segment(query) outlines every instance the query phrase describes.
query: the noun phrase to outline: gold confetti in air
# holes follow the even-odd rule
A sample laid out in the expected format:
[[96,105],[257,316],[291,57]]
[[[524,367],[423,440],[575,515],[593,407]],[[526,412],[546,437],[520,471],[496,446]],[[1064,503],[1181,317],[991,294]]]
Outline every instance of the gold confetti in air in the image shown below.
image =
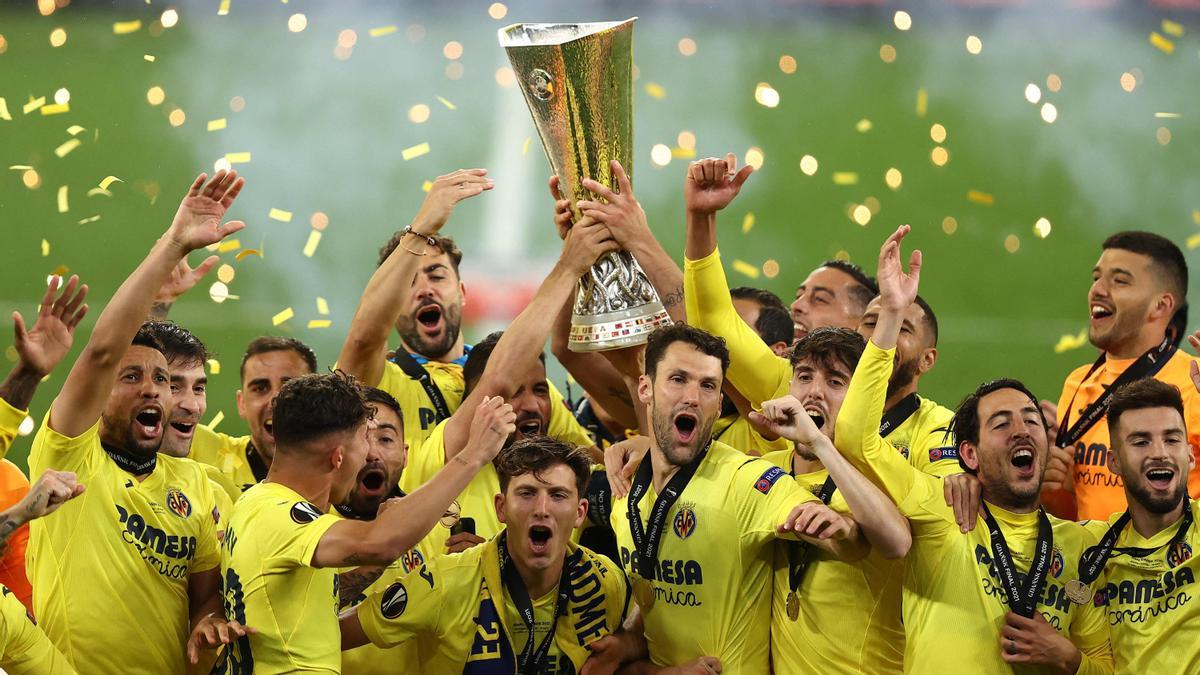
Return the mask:
[[1020,247],[1020,239],[1014,234],[1009,234],[1004,241],[1004,246],[1007,252],[1012,253],[1016,253]]
[[291,222],[294,213],[276,208],[271,208],[268,215],[269,218],[282,222]]
[[651,160],[654,165],[660,167],[668,166],[672,158],[671,148],[661,142],[652,146],[651,151]]
[[755,224],[756,220],[754,212],[747,212],[743,218],[741,228],[742,234],[748,234]]
[[97,221],[101,219],[101,215],[96,215],[83,219],[77,222],[81,225],[92,223]]
[[431,181],[425,180],[422,185],[422,191],[426,193],[430,192],[433,184]]
[[219,118],[207,122],[207,131],[211,132],[213,131],[225,129],[227,126],[227,118]]
[[696,157],[696,152],[694,148],[677,147],[671,147],[671,157],[678,159],[692,159]]
[[144,54],[143,56],[144,60],[151,63],[155,62],[156,58],[154,55],[148,54]]
[[936,123],[931,126],[930,133],[931,138],[935,143],[942,144],[946,139],[947,135],[947,131],[944,126],[939,123]]
[[855,126],[856,130],[860,133],[865,133],[871,130],[873,126],[871,120],[865,118],[858,121]]
[[274,326],[278,326],[292,318],[293,318],[294,314],[292,307],[288,307],[271,317]]
[[757,146],[752,146],[746,151],[744,158],[744,163],[752,167],[756,171],[761,169],[765,160],[765,156],[763,150]]
[[216,359],[210,359],[206,361],[211,375],[216,375],[220,374],[221,370],[221,366],[220,362]]
[[785,74],[794,74],[797,68],[797,62],[793,56],[784,54],[780,58],[778,64],[781,71]]
[[0,120],[4,120],[11,121],[11,115],[8,109],[6,100],[2,97],[0,97]]
[[230,294],[228,286],[222,282],[218,281],[211,284],[209,291],[210,299],[215,303],[220,304],[229,299],[238,299],[238,296]]
[[768,259],[763,264],[762,268],[764,276],[768,278],[774,278],[780,273],[780,265],[775,259]]
[[11,165],[8,167],[10,170],[27,171],[34,169],[29,165]]
[[1179,23],[1165,19],[1163,19],[1161,23],[1163,32],[1174,37],[1182,37],[1184,33],[1184,26]]
[[1040,88],[1035,83],[1029,83],[1026,87],[1024,93],[1026,99],[1029,103],[1036,104],[1041,100],[1042,93]]
[[646,93],[653,98],[663,100],[667,94],[665,89],[659,84],[653,82],[649,82],[643,87]]
[[1182,117],[1181,113],[1165,112],[1156,112],[1155,115],[1156,118],[1165,119],[1177,119]]
[[942,222],[942,229],[945,234],[950,235],[954,234],[956,232],[958,225],[957,220],[951,216],[946,216]]
[[310,258],[314,255],[322,237],[322,232],[315,230],[311,230],[303,251],[303,255]]
[[885,182],[890,189],[897,190],[901,187],[903,179],[902,173],[895,167],[889,168],[885,174]]
[[217,277],[219,281],[228,284],[232,282],[237,274],[235,270],[230,264],[222,264],[217,271]]
[[310,224],[312,228],[323,231],[328,227],[329,221],[328,215],[319,211],[318,212],[314,212],[310,218]]
[[1190,235],[1186,241],[1186,245],[1189,250],[1193,250],[1200,246],[1200,234]]
[[739,259],[735,259],[732,263],[733,270],[741,274],[750,278],[758,278],[760,272],[757,266],[748,263]]
[[109,175],[100,182],[98,187],[104,190],[108,190],[114,182],[124,182],[123,180],[115,176]]
[[113,23],[113,33],[118,35],[129,34],[140,30],[142,24],[141,20],[131,20],[133,21],[117,22]]
[[[524,141],[522,147],[522,155],[524,156],[528,154],[529,149],[531,145],[531,137],[527,137]],[[428,192],[428,190],[425,191]]]
[[391,34],[396,33],[399,28],[395,25],[388,25],[369,29],[369,35],[373,38],[385,36]]
[[69,210],[68,199],[68,186],[64,185],[59,187],[57,194],[57,209],[59,213],[65,213]]
[[780,97],[779,92],[768,83],[764,82],[757,83],[754,95],[755,101],[764,107],[773,108],[777,107],[780,102]]
[[450,110],[456,110],[456,105],[451,102],[445,98],[441,96],[436,96],[437,100]]
[[221,241],[216,248],[219,253],[226,253],[241,248],[240,240],[236,239]]
[[75,136],[82,132],[86,130],[86,128],[79,125],[73,125],[67,129],[68,134]]
[[1043,104],[1040,112],[1041,118],[1047,123],[1054,123],[1056,120],[1058,115],[1057,108],[1051,103],[1047,102]]
[[262,252],[256,249],[245,249],[237,253],[234,260],[239,262],[248,256],[255,255],[261,258],[263,258]]
[[50,244],[47,239],[41,239],[41,251],[42,257],[48,257],[51,249]]
[[977,190],[972,189],[967,192],[967,199],[972,202],[987,206],[994,206],[994,195]]
[[324,316],[329,315],[330,312],[328,304],[325,298],[317,296],[316,301],[316,306],[318,314]]
[[223,411],[218,411],[213,417],[210,422],[206,426],[211,430],[215,430],[219,424],[223,421],[224,417]]
[[1088,332],[1086,328],[1075,335],[1068,334],[1060,336],[1054,348],[1054,353],[1059,354],[1082,347],[1088,342]]
[[965,43],[966,50],[973,55],[977,55],[981,53],[983,46],[981,39],[974,35],[969,35],[966,40]]
[[217,14],[220,16],[229,15],[231,0],[221,0],[218,10]]
[[1045,239],[1051,232],[1052,226],[1049,220],[1044,217],[1040,217],[1035,223],[1033,228],[1036,235],[1040,238]]
[[307,324],[307,329],[314,329],[327,328],[332,325],[332,321],[328,319],[311,319]]
[[30,189],[36,189],[40,187],[41,183],[40,175],[34,170],[31,168],[23,172],[22,177],[22,181],[25,186]]
[[1192,215],[1193,220],[1196,225],[1200,225],[1200,210],[1193,210]]
[[1167,54],[1173,54],[1175,47],[1175,43],[1156,32],[1152,32],[1149,37],[1150,43],[1161,51]]
[[30,101],[23,105],[23,114],[27,115],[45,105],[45,96],[36,98],[31,97]]
[[859,177],[856,172],[834,172],[832,178],[834,185],[854,185],[858,183]]
[[911,15],[905,11],[901,10],[896,12],[895,13],[893,19],[894,24],[896,28],[902,31],[906,31],[910,29],[912,25]]
[[[35,428],[35,422],[32,416],[26,415],[25,419],[20,424],[17,431],[18,435],[23,436],[27,436],[33,432]],[[44,380],[49,377],[48,374]]]
[[77,138],[72,138],[57,147],[54,152],[57,157],[62,158],[71,152],[81,144],[81,141]]
[[927,91],[923,88],[918,89],[916,101],[916,115],[921,118],[925,117],[927,112],[928,96]]
[[817,172],[819,165],[818,160],[811,155],[806,154],[801,159],[799,165],[802,172],[807,176],[812,176]]
[[872,214],[870,208],[865,205],[856,205],[851,212],[851,216],[854,221],[861,226],[866,226],[870,221]]
[[407,148],[402,151],[402,156],[403,160],[408,161],[424,155],[430,153],[430,147],[428,142],[424,142],[417,145]]
[[949,153],[943,146],[936,146],[931,152],[931,161],[937,166],[944,166],[949,160]]
[[227,153],[225,156],[225,160],[232,164],[243,163],[247,163],[251,162],[251,152],[237,152],[235,153]]
[[41,108],[40,111],[43,116],[65,113],[70,111],[69,103],[55,103],[57,104],[46,105]]
[[86,194],[89,197],[100,195],[111,197],[112,193],[108,190],[101,188],[98,187],[90,189]]

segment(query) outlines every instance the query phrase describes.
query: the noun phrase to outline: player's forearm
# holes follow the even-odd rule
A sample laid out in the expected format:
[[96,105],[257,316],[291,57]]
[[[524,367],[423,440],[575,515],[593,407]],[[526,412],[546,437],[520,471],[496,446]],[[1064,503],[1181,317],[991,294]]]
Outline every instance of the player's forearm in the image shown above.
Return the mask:
[[664,307],[674,322],[686,322],[686,311],[684,302],[683,273],[676,261],[669,255],[652,233],[647,230],[646,236],[638,238],[631,246],[630,252],[640,265],[659,295]]
[[518,377],[542,351],[549,335],[551,323],[546,321],[546,316],[553,316],[559,311],[574,289],[579,274],[561,260],[552,269],[529,304],[516,318],[505,331],[490,357],[483,377],[489,380],[490,395],[500,395],[507,399],[514,393]]
[[19,362],[9,373],[5,379],[0,385],[0,397],[12,407],[19,410],[28,410],[39,383],[46,373],[37,373],[30,369],[26,364]]
[[856,519],[849,516],[842,515],[841,517],[850,530],[844,537],[823,539],[801,534],[800,539],[822,550],[840,560],[846,562],[854,562],[864,558],[870,553],[870,545]]
[[689,210],[686,214],[685,258],[689,260],[698,260],[706,257],[716,250],[717,244],[716,213],[698,213]]
[[883,350],[890,350],[895,348],[903,320],[903,313],[886,307],[882,307],[880,312],[870,341]]
[[418,237],[407,236],[373,274],[362,295],[337,361],[339,368],[370,386],[376,386],[382,377],[388,337],[403,308],[404,298],[418,271],[423,256],[412,253],[405,247],[411,245],[419,252],[428,244]]
[[22,501],[6,510],[0,512],[0,555],[6,550],[9,539],[14,532],[29,521],[27,508],[24,499]]
[[339,607],[344,607],[356,600],[366,589],[380,577],[386,568],[382,566],[365,566],[338,574]]
[[899,512],[891,500],[880,489],[864,476],[839,454],[830,440],[823,436],[813,449],[827,470],[845,499],[857,524],[861,529],[871,547],[888,559],[898,559],[907,555],[912,543],[911,533],[907,520]]
[[569,349],[569,336],[574,299],[570,293],[557,315],[551,331],[551,352],[572,377],[607,412],[619,423],[628,429],[637,425],[632,401],[621,374],[603,353],[589,352],[574,352]]

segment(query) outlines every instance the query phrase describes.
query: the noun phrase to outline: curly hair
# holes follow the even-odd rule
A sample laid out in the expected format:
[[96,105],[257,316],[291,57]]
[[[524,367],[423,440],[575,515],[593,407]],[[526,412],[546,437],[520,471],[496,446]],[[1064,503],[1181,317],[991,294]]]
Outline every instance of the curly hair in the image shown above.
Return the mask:
[[273,432],[279,446],[297,445],[328,434],[345,432],[356,428],[372,416],[373,409],[367,400],[363,387],[352,377],[339,371],[326,374],[309,374],[287,381],[274,400],[273,418],[274,424]]
[[581,498],[585,496],[591,473],[591,462],[585,450],[571,446],[561,441],[545,436],[535,436],[517,441],[500,452],[493,462],[498,474],[501,492],[505,492],[512,478],[532,473],[539,481],[544,473],[559,465],[565,465],[574,473],[577,495]]

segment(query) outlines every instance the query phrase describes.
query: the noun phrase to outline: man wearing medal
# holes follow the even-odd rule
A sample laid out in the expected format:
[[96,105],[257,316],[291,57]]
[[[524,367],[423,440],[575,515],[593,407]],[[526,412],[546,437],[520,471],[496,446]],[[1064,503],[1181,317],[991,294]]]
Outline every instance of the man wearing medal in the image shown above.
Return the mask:
[[[1188,497],[1188,474],[1195,469],[1195,459],[1188,443],[1184,400],[1176,387],[1150,377],[1125,385],[1113,394],[1107,413],[1107,427],[1113,445],[1109,458],[1111,471],[1122,479],[1129,508],[1106,521],[1090,521],[1084,525],[1102,539],[1081,564],[1075,585],[1081,601],[1096,604],[1107,610],[1117,673],[1155,673],[1163,675],[1200,672],[1200,607],[1192,596],[1199,564],[1194,554],[1200,542],[1196,527],[1197,503]],[[1200,373],[1193,365],[1191,377],[1200,388]],[[1192,346],[1200,346],[1200,341],[1191,336]]]
[[941,482],[911,467],[878,432],[902,312],[917,294],[921,256],[914,251],[907,274],[900,260],[900,243],[910,229],[906,224],[893,233],[881,249],[878,273],[882,308],[875,331],[856,369],[835,428],[835,444],[848,460],[883,489],[909,520],[914,543],[906,561],[904,583],[905,670],[909,673],[1000,673],[1019,672],[1110,673],[1113,669],[1106,618],[1099,606],[1073,603],[1066,593],[1082,555],[1097,539],[1080,525],[1048,516],[1039,505],[1039,493],[1048,455],[1047,425],[1034,396],[1016,380],[1000,380],[982,385],[961,404],[953,421],[954,441],[964,467],[977,474],[983,498],[981,515],[985,525],[963,533],[944,498]]
[[637,633],[620,631],[628,606],[629,595],[624,575],[614,562],[570,542],[571,532],[585,520],[588,506],[583,496],[591,473],[587,452],[543,436],[520,440],[504,449],[496,461],[501,490],[494,498],[496,513],[506,529],[486,543],[457,554],[439,554],[341,617],[344,650],[370,642],[385,647],[415,640],[423,673],[509,674],[578,673],[591,654],[591,644],[609,635],[603,654],[611,667],[645,655],[645,643]]

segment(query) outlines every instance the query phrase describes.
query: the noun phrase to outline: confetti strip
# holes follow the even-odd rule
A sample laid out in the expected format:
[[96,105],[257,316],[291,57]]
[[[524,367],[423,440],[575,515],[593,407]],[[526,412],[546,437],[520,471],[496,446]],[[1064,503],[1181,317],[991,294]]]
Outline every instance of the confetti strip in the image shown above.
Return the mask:
[[80,225],[88,224],[97,221],[101,219],[101,215],[94,215],[94,216],[80,220],[78,223]]
[[1200,225],[1200,210],[1193,210],[1192,215],[1193,220],[1195,224]]
[[736,271],[750,278],[757,278],[760,273],[758,267],[736,258],[732,263],[732,268]]
[[451,110],[456,110],[456,105],[444,98],[440,96],[436,96],[437,100],[443,104],[447,108]]
[[417,145],[407,148],[402,151],[402,158],[406,161],[422,156],[430,152],[430,148],[428,142],[424,142]]
[[230,10],[230,0],[221,0],[218,10],[217,14],[220,16],[228,15]]
[[1059,354],[1082,347],[1088,342],[1087,337],[1087,329],[1083,329],[1078,335],[1062,335],[1055,346],[1054,351]]
[[676,146],[671,148],[671,157],[679,159],[691,159],[697,157],[694,148],[684,148]]
[[69,102],[67,103],[46,105],[41,108],[40,111],[43,116],[53,115],[68,112],[70,111]]
[[527,155],[531,144],[531,137],[527,137],[523,142],[522,151],[522,155],[525,156]]
[[268,215],[269,218],[282,222],[291,222],[293,217],[293,213],[276,208],[271,208]]
[[219,118],[207,122],[207,131],[211,132],[218,130],[225,129],[227,125],[227,118]]
[[256,255],[261,258],[263,258],[263,255],[261,251],[254,249],[244,249],[238,253],[235,257],[235,261],[239,262],[245,258],[252,255]]
[[8,109],[6,100],[2,97],[0,97],[0,120],[6,120],[11,121],[11,116]]
[[1156,112],[1154,117],[1158,118],[1177,119],[1181,117],[1181,113],[1165,112]]
[[865,133],[871,130],[873,126],[871,120],[865,118],[860,120],[856,124],[856,130],[860,133]]
[[50,252],[50,244],[47,239],[42,239],[41,244],[41,249],[42,257],[48,257]]
[[79,146],[82,142],[77,138],[73,138],[58,146],[54,151],[57,157],[62,158]]
[[210,374],[215,375],[220,374],[221,370],[221,366],[220,362],[216,359],[210,359],[206,362],[209,368]]
[[144,54],[143,56],[144,60],[151,63],[155,62],[156,58],[154,55],[148,54]]
[[1156,32],[1152,32],[1149,37],[1149,40],[1151,44],[1166,54],[1172,54],[1175,49],[1175,44],[1171,41]]
[[71,136],[75,136],[82,132],[86,130],[86,128],[79,125],[73,125],[66,130]]
[[45,96],[34,99],[32,99],[23,106],[23,114],[27,115],[32,112],[42,107],[45,103]]
[[332,325],[332,321],[328,319],[313,319],[308,322],[307,328],[311,329],[326,328],[330,327]]
[[379,37],[395,33],[399,29],[394,25],[388,25],[369,29],[369,34],[371,38]]
[[1193,250],[1200,246],[1200,234],[1196,234],[1189,237],[1186,241],[1187,248],[1190,250]]
[[318,314],[324,316],[330,313],[329,309],[328,304],[325,298],[321,297],[316,297],[316,303]]
[[429,181],[424,181],[422,185],[422,192],[428,193],[431,189],[433,184]]
[[857,172],[833,172],[833,181],[835,185],[854,185],[858,183],[859,178]]
[[653,98],[663,100],[666,96],[666,90],[661,85],[651,82],[646,84],[644,88],[646,93]]
[[322,234],[319,230],[311,230],[307,241],[302,253],[307,257],[311,258],[315,253],[318,246],[321,240]]
[[111,197],[112,193],[106,189],[98,187],[88,190],[87,195],[89,197],[100,195]]
[[235,153],[227,153],[225,156],[225,160],[231,164],[240,163],[251,163],[251,152],[237,152]]
[[224,253],[236,250],[241,247],[240,240],[236,239],[219,242],[217,249],[218,253]]
[[278,326],[294,317],[294,313],[291,307],[288,307],[273,316],[272,321],[274,326]]
[[211,420],[206,426],[211,430],[215,430],[218,425],[223,421],[224,417],[223,411],[218,411]]
[[109,175],[104,178],[99,184],[99,188],[106,190],[108,190],[114,182],[124,182],[123,180],[115,176]]
[[973,189],[968,191],[967,196],[968,200],[982,205],[989,206],[994,205],[994,195]]
[[140,20],[131,20],[133,21],[117,22],[113,23],[113,33],[118,35],[129,34],[140,30],[142,23]]
[[741,229],[742,233],[745,234],[749,232],[753,227],[755,223],[755,214],[752,212],[747,212],[744,217],[742,222]]
[[68,186],[64,185],[58,189],[57,196],[57,207],[59,213],[65,213],[69,210],[68,201]]
[[12,165],[8,167],[10,170],[27,171],[33,169],[33,167],[29,165]]
[[928,97],[927,92],[923,87],[917,91],[916,108],[916,115],[921,118],[925,117],[927,111]]
[[1163,19],[1161,23],[1163,32],[1174,37],[1182,37],[1184,33],[1184,26],[1179,23],[1165,19]]

